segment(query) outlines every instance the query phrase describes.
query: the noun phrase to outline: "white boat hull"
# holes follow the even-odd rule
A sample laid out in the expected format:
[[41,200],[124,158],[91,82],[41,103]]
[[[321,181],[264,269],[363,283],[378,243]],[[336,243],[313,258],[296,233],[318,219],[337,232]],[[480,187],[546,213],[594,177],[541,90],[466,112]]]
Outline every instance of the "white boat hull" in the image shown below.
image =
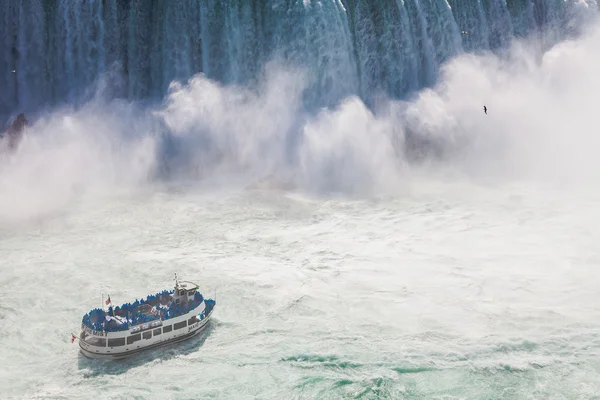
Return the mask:
[[[146,350],[157,348],[166,345],[183,341],[191,338],[202,332],[208,325],[214,310],[213,308],[206,317],[192,325],[179,330],[173,330],[167,333],[163,332],[159,335],[152,334],[152,338],[138,340],[134,343],[115,347],[100,347],[88,344],[83,340],[79,340],[80,351],[85,357],[93,359],[115,360],[126,358]],[[163,325],[173,324],[187,320],[194,311],[170,320],[163,321]],[[124,334],[131,335],[129,332],[119,332],[119,337],[124,337]],[[148,329],[146,332],[152,332],[161,328]],[[107,333],[107,339],[111,337],[110,333]]]

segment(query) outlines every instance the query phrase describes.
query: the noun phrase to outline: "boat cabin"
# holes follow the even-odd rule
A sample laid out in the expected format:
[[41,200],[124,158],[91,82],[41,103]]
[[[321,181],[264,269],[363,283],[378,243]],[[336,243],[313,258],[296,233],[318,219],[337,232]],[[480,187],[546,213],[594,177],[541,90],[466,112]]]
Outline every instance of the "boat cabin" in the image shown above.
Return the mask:
[[177,280],[175,287],[174,292],[172,296],[174,304],[181,304],[193,301],[197,289],[197,285],[190,282],[178,282]]

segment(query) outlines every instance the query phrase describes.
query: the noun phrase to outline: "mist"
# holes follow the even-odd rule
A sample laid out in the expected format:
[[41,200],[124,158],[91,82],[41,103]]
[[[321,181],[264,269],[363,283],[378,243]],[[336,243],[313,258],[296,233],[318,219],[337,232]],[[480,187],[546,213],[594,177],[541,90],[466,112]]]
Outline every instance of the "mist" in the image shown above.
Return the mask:
[[443,66],[438,83],[404,101],[385,99],[370,109],[357,97],[346,98],[335,108],[309,112],[301,107],[311,72],[278,62],[268,64],[256,87],[224,86],[198,74],[188,82],[174,82],[161,104],[143,105],[97,96],[81,107],[52,110],[33,121],[16,153],[0,157],[0,224],[28,220],[64,209],[83,197],[98,199],[120,193],[141,190],[162,181],[185,180],[200,188],[209,179],[227,184],[234,176],[241,190],[261,181],[262,187],[281,188],[324,194],[334,192],[362,196],[398,193],[413,174],[451,174],[466,179],[491,179],[502,182],[524,181],[595,185],[600,173],[600,159],[595,154],[599,142],[595,112],[600,95],[600,27],[595,17],[586,24],[577,38],[562,42],[542,54],[535,39],[514,42],[503,55],[483,53],[458,56]]
[[[468,175],[487,175],[509,179],[520,179],[536,181],[573,182],[590,183],[598,178],[598,159],[594,151],[599,141],[595,111],[599,98],[600,78],[596,72],[600,66],[600,29],[595,22],[587,26],[580,38],[561,42],[543,54],[533,41],[514,42],[504,58],[489,54],[460,56],[444,66],[439,84],[435,88],[424,90],[408,103],[394,105],[394,115],[398,115],[404,130],[414,133],[419,139],[433,142],[444,148],[444,167],[453,167]],[[482,110],[485,104],[488,110],[487,116]]]
[[114,101],[110,103],[90,102],[79,110],[63,109],[41,117],[27,130],[16,153],[5,152],[0,158],[0,223],[13,223],[37,218],[67,208],[76,200],[91,198],[101,202],[103,197],[120,192],[134,190],[148,183],[156,167],[156,148],[159,136],[151,120],[140,116],[133,106]]

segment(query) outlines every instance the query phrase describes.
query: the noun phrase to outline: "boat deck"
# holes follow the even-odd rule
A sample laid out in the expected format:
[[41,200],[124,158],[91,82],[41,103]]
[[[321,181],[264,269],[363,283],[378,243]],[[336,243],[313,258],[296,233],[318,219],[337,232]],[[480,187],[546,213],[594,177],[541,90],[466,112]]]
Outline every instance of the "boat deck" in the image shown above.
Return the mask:
[[203,296],[199,292],[195,292],[191,300],[180,303],[176,303],[173,299],[174,290],[168,291],[167,290],[153,295],[149,295],[146,299],[138,300],[132,303],[125,303],[120,306],[114,307],[110,306],[107,311],[97,308],[84,315],[82,321],[83,325],[95,331],[124,331],[135,325],[151,322],[155,320],[167,320],[187,313],[191,310],[199,306],[204,300]]

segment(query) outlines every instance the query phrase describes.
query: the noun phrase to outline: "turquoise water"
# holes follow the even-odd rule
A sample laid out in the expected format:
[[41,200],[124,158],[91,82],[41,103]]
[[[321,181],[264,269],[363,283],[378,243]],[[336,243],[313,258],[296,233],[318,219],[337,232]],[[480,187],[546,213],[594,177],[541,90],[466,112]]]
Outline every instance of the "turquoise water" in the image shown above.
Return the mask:
[[[277,192],[153,193],[140,198],[126,197],[101,204],[83,203],[63,214],[0,236],[3,261],[14,268],[6,269],[2,279],[3,363],[8,366],[0,376],[4,398],[224,398],[593,399],[600,391],[598,353],[600,346],[596,275],[599,254],[595,246],[598,217],[578,207],[574,200],[597,206],[598,197],[533,191],[515,187],[498,189],[465,186],[459,191],[443,187],[413,188],[405,199],[369,201],[334,201]],[[171,286],[173,273],[198,282],[204,295],[217,294],[217,307],[209,330],[198,338],[119,362],[94,361],[83,358],[68,338],[79,326],[82,313],[99,305],[101,293],[110,293],[114,302],[126,301]]]

